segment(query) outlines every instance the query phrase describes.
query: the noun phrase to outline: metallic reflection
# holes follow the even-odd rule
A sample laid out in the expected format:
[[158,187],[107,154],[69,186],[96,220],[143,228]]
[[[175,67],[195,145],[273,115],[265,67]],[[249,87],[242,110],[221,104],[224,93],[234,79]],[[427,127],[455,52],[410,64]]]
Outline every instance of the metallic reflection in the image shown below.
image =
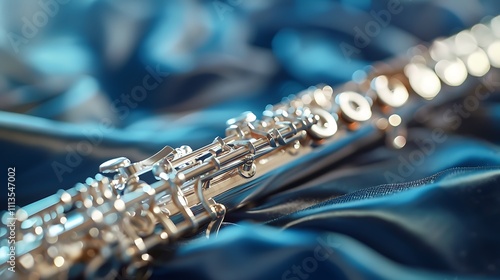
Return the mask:
[[478,47],[477,42],[470,32],[468,31],[462,31],[455,36],[454,40],[455,52],[458,56],[462,56],[467,55],[475,51]]
[[452,41],[463,41],[465,45],[465,49],[473,50],[476,46],[465,33],[460,37],[456,37],[455,39],[441,40],[434,42],[430,49],[430,55],[433,60],[437,62],[434,66],[434,69],[439,78],[448,85],[453,86],[459,86],[467,79],[467,68],[463,61],[457,57],[457,53],[453,44]]
[[477,77],[480,77],[484,75],[489,71],[490,67],[488,56],[486,54],[482,49],[478,49],[471,54],[467,56],[466,62],[467,68],[470,74]]
[[361,122],[366,121],[370,119],[372,115],[371,106],[367,99],[360,94],[356,92],[351,91],[347,91],[339,94],[336,99],[344,116],[350,121],[357,122]]
[[372,87],[376,92],[379,99],[384,103],[392,107],[399,107],[405,104],[409,96],[408,92],[406,88],[403,83],[395,78],[388,79],[387,77],[382,75],[375,78],[372,83]]
[[[473,76],[479,77],[485,75],[490,68],[489,60],[484,50],[480,49],[478,42],[471,31],[463,31],[459,33],[452,39],[454,48],[454,53],[462,59],[466,66],[469,73]],[[481,32],[485,31],[480,28],[475,31],[476,36],[479,32],[480,37]]]
[[490,23],[492,31],[493,31],[494,35],[498,38],[500,38],[500,16],[496,16],[496,17],[492,19]]
[[[483,49],[486,53],[489,59],[490,64],[494,67],[500,67],[500,37],[494,35],[494,31],[488,26],[484,24],[479,24],[471,27],[471,32],[478,43],[479,47]],[[492,22],[492,29],[494,24]]]
[[448,60],[441,60],[436,63],[435,68],[436,73],[441,79],[445,83],[451,86],[458,86],[462,84],[466,80],[467,76],[467,69],[464,63],[459,59],[457,57],[454,61]]
[[397,114],[391,114],[393,115],[389,116],[388,120],[390,124],[390,125],[395,127],[400,125],[402,122],[402,121],[401,117]]
[[398,149],[403,148],[406,144],[406,139],[405,137],[400,135],[400,136],[395,137],[393,141],[393,146]]
[[405,67],[404,71],[406,75],[409,79],[410,84],[414,91],[422,97],[429,100],[434,98],[438,94],[441,89],[441,84],[439,79],[435,72],[429,68],[425,65],[420,63],[412,63]]
[[487,54],[490,60],[491,65],[498,68],[500,67],[500,40],[496,40],[496,41],[489,45],[487,49]]

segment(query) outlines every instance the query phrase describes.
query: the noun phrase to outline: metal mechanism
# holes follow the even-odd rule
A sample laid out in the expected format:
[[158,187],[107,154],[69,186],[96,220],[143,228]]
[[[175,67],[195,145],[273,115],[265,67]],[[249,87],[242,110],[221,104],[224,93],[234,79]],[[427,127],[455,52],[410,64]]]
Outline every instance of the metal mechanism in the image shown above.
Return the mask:
[[[409,120],[417,109],[456,97],[449,88],[467,83],[467,76],[487,78],[491,67],[499,67],[500,16],[487,23],[480,24],[449,38],[437,41],[428,49],[421,47],[412,50],[412,56],[402,64],[400,59],[366,74],[366,80],[356,83],[347,83],[334,90],[329,86],[312,87],[275,105],[269,105],[259,120],[251,111],[229,120],[225,138],[218,137],[211,143],[194,151],[189,147],[172,148],[167,146],[150,158],[134,163],[123,157],[112,159],[102,164],[97,175],[71,189],[57,193],[41,202],[26,206],[15,213],[17,233],[17,253],[16,274],[7,270],[7,244],[2,240],[2,263],[0,269],[1,279],[61,279],[82,276],[91,280],[119,275],[147,277],[150,273],[149,267],[155,257],[151,249],[204,229],[208,236],[216,235],[227,211],[236,208],[286,186],[290,180],[310,173],[309,165],[315,166],[331,159],[344,156],[359,145],[387,135],[389,143],[396,148],[402,148],[406,141],[404,122]],[[148,183],[141,179],[141,175],[151,171],[157,181]],[[445,95],[439,93],[446,90],[450,92]]]

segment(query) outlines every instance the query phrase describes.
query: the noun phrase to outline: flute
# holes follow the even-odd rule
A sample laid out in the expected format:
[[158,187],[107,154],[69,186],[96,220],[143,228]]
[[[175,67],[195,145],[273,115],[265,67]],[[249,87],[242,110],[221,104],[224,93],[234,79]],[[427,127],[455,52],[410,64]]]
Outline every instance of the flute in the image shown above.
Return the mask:
[[[7,211],[2,219],[7,227],[14,226],[17,231],[15,242],[17,250],[16,273],[9,271],[9,254],[4,254],[0,271],[3,279],[32,279],[103,278],[118,273],[124,277],[147,278],[156,254],[153,249],[159,245],[173,243],[180,238],[205,230],[207,236],[216,235],[227,212],[247,205],[285,188],[336,161],[344,158],[363,147],[383,140],[394,148],[403,148],[406,142],[405,123],[412,119],[418,110],[435,107],[461,97],[479,82],[497,77],[500,64],[500,15],[488,22],[478,24],[451,37],[435,40],[429,47],[419,46],[409,51],[409,55],[373,65],[373,69],[368,73],[363,72],[360,79],[333,88],[327,85],[311,87],[274,105],[268,105],[260,118],[250,112],[228,120],[224,137],[217,137],[212,143],[195,150],[187,146],[175,148],[167,146],[151,157],[136,163],[124,157],[109,160],[99,166],[99,173],[76,186],[14,211]],[[1,246],[4,252],[8,251],[8,231],[3,233]],[[148,183],[140,176],[150,171],[156,180]]]

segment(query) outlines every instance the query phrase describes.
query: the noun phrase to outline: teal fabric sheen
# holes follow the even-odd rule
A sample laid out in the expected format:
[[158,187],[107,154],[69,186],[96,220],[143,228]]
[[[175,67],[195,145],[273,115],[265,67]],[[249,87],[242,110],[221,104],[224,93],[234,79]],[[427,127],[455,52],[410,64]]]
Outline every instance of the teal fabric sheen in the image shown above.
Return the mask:
[[[177,253],[176,257],[160,268],[163,277],[198,279],[286,279],[292,280],[301,279],[452,279],[456,277],[444,271],[434,270],[427,270],[401,264],[374,250],[362,242],[349,236],[333,232],[298,230],[288,230],[284,232],[273,228],[248,224],[244,224],[222,232],[219,239],[210,242],[204,241],[189,244]],[[459,279],[496,279],[476,275],[472,276],[461,275]],[[390,239],[386,236],[380,238],[379,242],[388,243]],[[416,254],[404,248],[400,249],[406,254]]]
[[[364,76],[359,70],[368,70],[373,63],[407,53],[409,47],[451,35],[500,13],[500,2],[496,0],[355,0],[269,0],[83,1],[3,1],[0,6],[0,183],[4,185],[7,167],[16,167],[16,205],[25,206],[97,174],[99,164],[111,158],[125,156],[135,161],[148,157],[166,145],[174,147],[189,145],[195,149],[211,143],[216,136],[223,136],[227,119],[251,110],[259,117],[266,106],[318,83],[336,85]],[[332,279],[456,280],[500,279],[500,90],[488,88],[488,95],[463,117],[453,110],[464,102],[451,101],[408,120],[407,143],[403,149],[392,149],[381,140],[361,149],[262,199],[228,213],[218,237],[209,239],[200,233],[155,248],[151,254],[154,259],[151,279],[209,279],[226,280],[281,279],[285,280]],[[46,24],[25,36],[27,20],[34,25],[34,13],[47,11],[46,3],[54,3]],[[375,24],[381,26],[360,45],[360,34]],[[6,191],[0,191],[1,211],[6,210]],[[396,13],[387,14],[388,5],[397,5]],[[144,174],[144,181],[155,181],[151,174]],[[462,89],[446,87],[442,94]]]

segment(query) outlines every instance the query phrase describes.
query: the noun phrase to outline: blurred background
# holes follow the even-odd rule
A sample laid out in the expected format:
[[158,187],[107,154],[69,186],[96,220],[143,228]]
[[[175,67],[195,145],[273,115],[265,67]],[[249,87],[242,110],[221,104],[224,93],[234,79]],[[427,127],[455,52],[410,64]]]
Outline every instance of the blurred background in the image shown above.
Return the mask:
[[500,6],[496,0],[468,1],[395,0],[391,1],[351,0],[334,1],[326,0],[264,0],[102,1],[41,0],[37,1],[1,1],[0,6],[0,144],[3,166],[18,166],[18,180],[29,188],[35,181],[39,187],[19,198],[19,204],[23,205],[52,193],[58,188],[66,188],[94,173],[98,164],[104,159],[119,155],[139,159],[166,145],[179,146],[184,144],[198,147],[223,134],[226,120],[246,110],[260,113],[266,105],[317,83],[337,84],[350,80],[354,72],[374,62],[405,53],[411,46],[455,33],[499,12]]

